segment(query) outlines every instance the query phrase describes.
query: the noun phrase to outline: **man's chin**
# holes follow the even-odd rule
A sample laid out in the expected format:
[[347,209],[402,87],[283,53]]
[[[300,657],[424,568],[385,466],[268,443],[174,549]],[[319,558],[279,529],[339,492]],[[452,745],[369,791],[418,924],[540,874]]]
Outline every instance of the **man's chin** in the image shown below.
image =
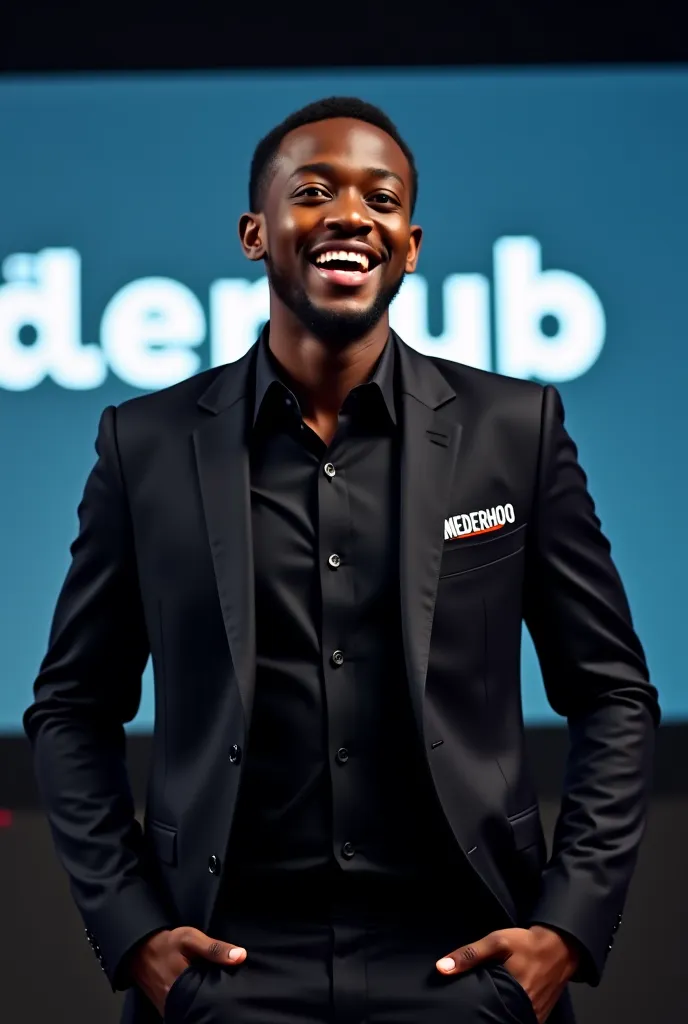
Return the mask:
[[331,342],[348,342],[358,339],[374,328],[382,317],[386,309],[377,307],[374,302],[367,307],[342,308],[340,304],[324,305],[308,303],[298,313],[304,325],[318,337]]
[[375,327],[386,313],[402,282],[403,276],[392,285],[379,291],[373,298],[363,302],[362,298],[342,296],[335,299],[314,301],[303,287],[296,290],[289,287],[285,278],[270,265],[269,274],[273,291],[301,322],[314,335],[331,344],[343,345],[361,338]]

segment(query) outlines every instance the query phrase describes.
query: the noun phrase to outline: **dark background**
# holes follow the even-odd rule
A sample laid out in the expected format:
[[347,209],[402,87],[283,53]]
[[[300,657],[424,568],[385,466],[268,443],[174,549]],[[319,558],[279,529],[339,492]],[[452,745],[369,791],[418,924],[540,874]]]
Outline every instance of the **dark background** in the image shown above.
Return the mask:
[[[639,4],[522,2],[504,0],[407,6],[358,0],[345,3],[319,0],[216,7],[202,4],[105,3],[73,6],[26,1],[0,4],[0,74],[83,71],[130,71],[235,68],[473,65],[602,64],[681,64],[688,61],[688,18],[683,4],[660,2]],[[57,862],[35,789],[28,743],[23,737],[0,738],[0,979],[3,983],[0,1019],[12,1024],[68,1019],[74,1024],[118,1021],[122,995],[114,997],[83,936],[83,926],[69,896],[66,876]],[[619,934],[600,988],[573,986],[580,1024],[645,1024],[650,1019],[672,1024],[688,1021],[688,982],[686,978],[688,895],[685,866],[688,861],[688,725],[662,726],[658,735],[654,792],[647,832]],[[566,731],[554,729],[530,729],[528,735],[547,830],[554,824],[566,750]],[[139,817],[143,808],[149,748],[147,737],[131,736],[127,748]],[[688,131],[687,115],[676,131]]]

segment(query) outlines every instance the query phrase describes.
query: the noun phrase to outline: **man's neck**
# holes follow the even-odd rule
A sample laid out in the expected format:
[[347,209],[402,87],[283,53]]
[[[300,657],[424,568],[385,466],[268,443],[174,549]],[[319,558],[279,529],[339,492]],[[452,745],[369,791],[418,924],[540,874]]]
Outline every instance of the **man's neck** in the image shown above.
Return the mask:
[[[342,347],[335,347],[311,333],[300,324],[289,324],[282,322],[279,316],[274,320],[271,313],[269,339],[270,350],[284,372],[298,400],[305,420],[312,425],[319,423],[326,433],[334,432],[332,425],[336,428],[338,414],[344,400],[352,388],[368,380],[383,350],[389,334],[388,318],[386,313],[371,331]],[[323,437],[323,430],[317,430]]]

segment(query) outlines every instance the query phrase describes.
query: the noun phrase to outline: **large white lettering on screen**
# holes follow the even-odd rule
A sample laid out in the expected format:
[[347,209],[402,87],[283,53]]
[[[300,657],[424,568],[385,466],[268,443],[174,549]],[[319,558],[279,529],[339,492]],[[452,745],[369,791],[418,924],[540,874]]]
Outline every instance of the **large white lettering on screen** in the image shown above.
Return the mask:
[[[75,249],[54,247],[32,254],[8,254],[2,265],[4,283],[0,284],[0,387],[18,392],[34,388],[47,378],[66,389],[92,389],[103,385],[109,371],[127,384],[147,391],[167,386],[196,373],[204,364],[214,366],[237,360],[247,351],[269,314],[268,280],[220,279],[209,283],[207,323],[202,301],[181,281],[152,276],[131,281],[110,298],[100,320],[100,346],[81,337],[81,256]],[[494,341],[492,335],[489,278],[475,273],[450,273],[441,283],[443,332],[432,336],[428,324],[429,284],[421,274],[408,275],[390,310],[391,325],[418,351],[509,375],[558,382],[581,376],[597,361],[604,343],[606,326],[602,303],[590,284],[568,270],[542,269],[541,245],[534,237],[500,237],[493,247]],[[208,339],[207,353],[198,349]],[[547,320],[555,329],[544,330]]]
[[205,315],[200,302],[189,288],[171,279],[158,277],[140,279],[127,284],[110,300],[104,312],[101,327],[101,341],[104,354],[112,370],[125,382],[137,387],[153,389],[170,385],[190,376],[201,368],[201,357],[190,349],[202,343],[206,334]]
[[[590,285],[577,275],[563,270],[541,270],[541,249],[536,239],[528,237],[504,237],[495,242],[494,253],[496,330],[499,341],[497,370],[507,375],[526,378],[532,377],[553,382],[569,380],[583,375],[599,357],[604,342],[606,327],[604,312],[600,299]],[[546,336],[542,330],[544,317],[555,319],[557,332]]]
[[[48,375],[60,386],[70,389],[90,389],[99,387],[105,381],[107,369],[101,350],[94,344],[83,345],[81,339],[81,263],[79,253],[72,249],[47,248],[35,255],[17,253],[9,256],[2,262],[2,273],[6,283],[0,286],[0,385],[11,390],[28,390],[38,385]],[[33,335],[31,344],[24,343],[21,336],[28,327]]]

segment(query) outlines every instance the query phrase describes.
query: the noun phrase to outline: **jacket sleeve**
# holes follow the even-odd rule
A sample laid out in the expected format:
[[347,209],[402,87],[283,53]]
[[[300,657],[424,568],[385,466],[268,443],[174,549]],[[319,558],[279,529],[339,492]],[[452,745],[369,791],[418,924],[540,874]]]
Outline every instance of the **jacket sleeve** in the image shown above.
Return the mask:
[[32,744],[35,774],[58,855],[69,877],[70,889],[86,926],[86,935],[114,990],[130,984],[121,971],[127,953],[140,939],[158,929],[175,926],[172,915],[157,892],[150,868],[146,871],[141,827],[136,820],[126,765],[124,723],[133,719],[141,701],[141,678],[149,651],[136,570],[131,527],[116,445],[114,407],[106,408],[101,417],[96,444],[98,458],[88,478],[78,511],[79,533],[71,548],[72,561],[57,601],[46,654],[34,684],[34,701],[23,714],[23,726]]
[[649,681],[644,652],[633,627],[629,605],[577,456],[577,449],[564,427],[564,410],[558,391],[550,385],[544,388],[538,487],[530,529],[525,589],[525,620],[537,651],[548,699],[554,710],[567,719],[570,740],[561,807],[554,833],[552,853],[543,873],[541,891],[529,921],[550,926],[575,938],[583,949],[582,967],[574,979],[598,985],[622,917],[623,907],[644,829],[651,778],[655,729],[661,720],[656,689]]

